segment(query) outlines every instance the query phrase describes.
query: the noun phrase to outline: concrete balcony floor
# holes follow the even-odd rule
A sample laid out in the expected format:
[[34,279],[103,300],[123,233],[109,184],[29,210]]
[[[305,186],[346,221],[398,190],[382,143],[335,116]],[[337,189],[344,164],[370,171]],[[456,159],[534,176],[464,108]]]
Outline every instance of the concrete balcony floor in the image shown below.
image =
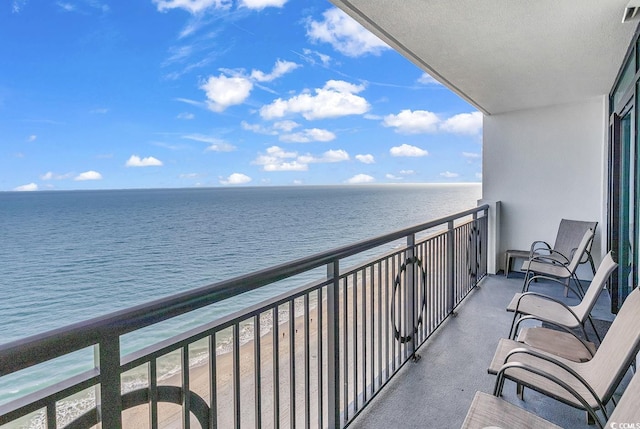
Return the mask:
[[[365,429],[415,428],[459,428],[465,417],[469,406],[476,391],[493,392],[495,376],[487,374],[488,365],[493,357],[499,338],[507,337],[513,315],[505,310],[513,295],[521,290],[523,281],[522,273],[511,273],[508,279],[501,275],[488,276],[480,284],[480,288],[473,291],[458,308],[456,317],[450,317],[445,323],[418,351],[422,358],[417,362],[409,362],[351,424],[350,428]],[[529,389],[525,389],[525,401],[520,401],[516,395],[514,382],[507,381],[502,395],[506,400],[531,411],[565,428],[594,428],[586,424],[586,413],[539,394]],[[538,282],[532,285],[530,290],[565,299],[568,304],[574,304],[579,301],[571,293],[569,298],[563,298],[563,289],[559,284]],[[610,302],[608,292],[604,290],[592,314],[596,319],[611,321],[615,315],[610,313]],[[627,374],[620,386],[624,385],[631,375]],[[584,287],[588,287],[588,282],[583,282]]]

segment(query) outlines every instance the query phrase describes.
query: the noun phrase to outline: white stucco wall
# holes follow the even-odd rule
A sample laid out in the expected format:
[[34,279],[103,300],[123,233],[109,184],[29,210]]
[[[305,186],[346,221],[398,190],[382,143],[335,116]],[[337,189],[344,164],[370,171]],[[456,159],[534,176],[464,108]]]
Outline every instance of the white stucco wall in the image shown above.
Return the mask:
[[501,212],[497,222],[496,271],[503,268],[504,253],[505,249],[528,249],[533,240],[544,240],[553,245],[559,222],[562,218],[599,221],[593,252],[597,265],[601,259],[602,237],[606,237],[605,192],[606,146],[606,99],[604,96],[584,102],[485,116],[483,126],[483,201],[501,201]]

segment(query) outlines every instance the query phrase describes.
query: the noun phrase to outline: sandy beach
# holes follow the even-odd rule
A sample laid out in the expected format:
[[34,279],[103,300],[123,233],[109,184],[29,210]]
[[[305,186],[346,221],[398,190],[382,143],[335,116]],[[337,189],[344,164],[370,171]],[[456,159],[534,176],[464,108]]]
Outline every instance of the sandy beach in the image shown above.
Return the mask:
[[[290,331],[287,305],[281,306],[279,311],[277,367],[274,363],[274,336],[272,319],[269,330],[262,326],[262,334],[259,338],[260,356],[261,412],[260,426],[264,428],[274,428],[274,367],[278,370],[279,421],[281,427],[291,427],[291,419],[296,418],[295,426],[304,426],[307,411],[305,407],[305,319],[309,319],[309,403],[310,427],[318,427],[318,406],[320,402],[318,384],[318,307],[311,304],[308,313],[299,310],[304,307],[300,298],[296,303],[294,335],[295,351],[293,362],[295,366],[295,385],[292,389],[291,376]],[[356,280],[358,285],[355,295],[353,291],[354,276],[350,276],[347,282],[347,349],[349,353],[347,391],[350,403],[354,400],[354,338],[357,338],[358,388],[360,394],[365,382],[370,384],[373,372],[378,373],[380,364],[376,359],[380,345],[378,340],[366,345],[367,361],[363,364],[365,349],[362,339],[365,333],[375,321],[375,327],[380,322],[378,314],[379,297],[383,314],[387,307],[387,292],[384,287],[379,291],[377,271],[368,269],[366,275],[360,272]],[[255,327],[251,326],[253,333],[250,340],[239,347],[240,376],[240,426],[251,428],[257,426],[255,404]],[[233,353],[223,352],[216,355],[217,408],[218,428],[234,427]],[[189,368],[190,389],[211,405],[209,364],[202,364]],[[159,426],[163,428],[182,428],[182,408],[178,405],[162,403],[158,405]],[[149,427],[149,407],[145,405],[123,412],[124,427],[133,429]],[[327,359],[326,340],[327,318],[325,288],[322,301],[322,330],[325,334],[322,340],[323,378],[324,384],[322,402],[326,410],[326,363]],[[182,374],[176,374],[158,383],[162,385],[182,386]],[[344,293],[340,293],[341,326],[344,322]],[[292,390],[295,398],[295,408],[292,416],[290,409]],[[201,427],[193,415],[190,422],[194,428]],[[382,322],[381,329],[391,329],[386,322]],[[344,373],[344,363],[341,356],[341,373]],[[358,305],[354,313],[354,296]],[[326,414],[322,419],[326,425]],[[367,315],[363,317],[363,307]],[[354,315],[357,320],[354,328]],[[345,331],[341,328],[341,337]],[[366,332],[368,339],[371,333]]]
[[[275,337],[273,329],[272,310],[261,314],[262,334],[259,338],[260,350],[260,385],[261,399],[260,428],[274,428],[274,367],[277,371],[280,427],[290,427],[294,417],[296,426],[303,426],[307,418],[305,384],[309,385],[309,414],[310,427],[318,427],[319,391],[323,392],[322,402],[324,414],[321,419],[326,423],[327,385],[327,336],[326,287],[322,297],[322,354],[318,344],[318,310],[316,293],[312,295],[308,312],[304,312],[303,298],[296,300],[293,361],[290,352],[289,305],[279,307],[277,333],[278,351],[277,355],[278,363],[274,366],[274,351]],[[387,374],[385,357],[400,354],[400,344],[394,340],[388,314],[390,293],[394,278],[392,272],[379,275],[377,269],[368,268],[342,282],[339,295],[340,315],[340,347],[341,395],[343,402],[345,395],[351,405],[356,397],[361,404],[363,390],[371,391],[371,385],[381,373]],[[240,411],[240,426],[249,428],[257,427],[255,399],[255,332],[261,331],[251,324],[250,339],[239,347]],[[216,355],[216,377],[217,425],[221,428],[234,427],[233,353],[226,351]],[[202,364],[189,368],[190,389],[211,405],[209,364]],[[163,428],[182,428],[182,411],[179,405],[162,403],[158,405],[159,426]],[[145,405],[124,412],[123,418],[125,428],[138,428],[149,427],[149,407]],[[177,374],[157,382],[161,385],[181,386],[182,374]],[[305,320],[309,321],[309,351],[308,372],[305,367]],[[323,363],[323,389],[319,389],[318,367],[320,355]],[[295,386],[295,413],[291,413],[291,385]],[[192,416],[192,427],[201,427],[196,419]],[[345,336],[348,359],[344,360]],[[295,367],[292,384],[291,362]],[[344,371],[347,367],[346,386]],[[362,357],[368,355],[367,363]],[[353,283],[358,285],[354,292]],[[396,301],[403,299],[398,295]],[[309,373],[308,383],[305,377]],[[347,322],[345,330],[345,313]]]

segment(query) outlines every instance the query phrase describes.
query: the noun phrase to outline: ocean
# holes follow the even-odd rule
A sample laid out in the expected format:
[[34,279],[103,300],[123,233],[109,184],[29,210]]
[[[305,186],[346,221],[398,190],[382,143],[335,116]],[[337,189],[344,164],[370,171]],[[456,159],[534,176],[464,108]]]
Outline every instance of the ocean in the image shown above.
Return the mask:
[[[476,206],[481,194],[480,184],[416,184],[412,185],[388,185],[128,190],[21,192],[0,193],[0,345],[15,340],[190,289],[202,286],[428,221]],[[167,337],[211,318],[211,313],[200,312],[139,335],[128,335],[122,346],[125,353]],[[46,366],[0,379],[0,404],[50,382]],[[62,378],[83,368],[70,356],[64,364],[56,363],[56,373]],[[286,282],[252,295],[252,300],[260,300],[293,285]],[[246,300],[235,300],[225,304],[224,312],[235,311],[248,304]]]

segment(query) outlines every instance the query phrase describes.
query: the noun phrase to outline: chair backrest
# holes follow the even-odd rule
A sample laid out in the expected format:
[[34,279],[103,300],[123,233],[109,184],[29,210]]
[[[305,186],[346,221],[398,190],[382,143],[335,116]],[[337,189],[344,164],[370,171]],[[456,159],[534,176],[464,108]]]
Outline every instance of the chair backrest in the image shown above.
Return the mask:
[[[595,233],[598,222],[580,221],[575,220],[561,219],[553,249],[570,259],[572,251],[577,248],[585,232],[590,229]],[[580,262],[583,263],[587,261],[588,255],[584,254]],[[586,251],[590,252],[591,248],[591,243]]]
[[611,273],[616,269],[618,265],[612,258],[612,252],[609,252],[603,259],[594,276],[581,302],[573,308],[574,311],[581,321],[585,321],[593,308]]
[[592,359],[584,363],[588,377],[588,382],[605,403],[609,401],[640,348],[640,291],[637,287],[629,294]]
[[640,427],[640,404],[640,375],[636,372],[631,381],[630,381],[618,403],[610,417],[605,427],[610,428],[617,427],[613,424],[617,422],[628,423],[628,428],[635,428]]
[[567,268],[570,273],[575,273],[576,270],[579,264],[582,263],[583,257],[591,246],[591,244],[594,238],[594,230],[589,229],[584,232],[582,237],[573,254]]

